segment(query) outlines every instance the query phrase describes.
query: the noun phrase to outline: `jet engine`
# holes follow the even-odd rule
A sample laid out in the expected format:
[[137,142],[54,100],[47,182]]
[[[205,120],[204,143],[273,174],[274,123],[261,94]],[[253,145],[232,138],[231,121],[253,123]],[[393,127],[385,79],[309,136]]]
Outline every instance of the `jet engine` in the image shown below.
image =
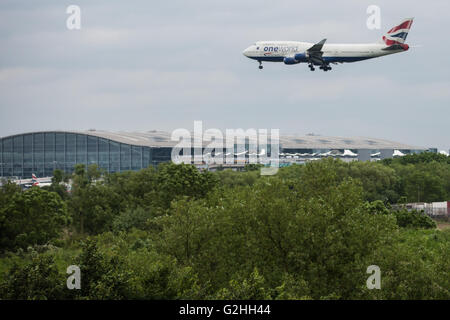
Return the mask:
[[291,65],[300,63],[301,62],[297,60],[293,57],[287,57],[285,58],[284,58],[283,62],[287,65]]

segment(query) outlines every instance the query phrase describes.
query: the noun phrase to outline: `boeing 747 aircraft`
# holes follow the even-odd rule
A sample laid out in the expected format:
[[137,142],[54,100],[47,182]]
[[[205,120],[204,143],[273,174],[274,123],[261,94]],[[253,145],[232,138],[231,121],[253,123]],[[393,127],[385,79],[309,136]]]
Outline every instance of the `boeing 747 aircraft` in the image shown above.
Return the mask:
[[406,51],[410,48],[405,42],[407,36],[413,22],[413,18],[409,18],[393,28],[384,35],[379,43],[361,44],[325,44],[326,38],[316,44],[304,42],[290,41],[262,41],[258,42],[244,50],[243,54],[247,57],[255,60],[259,62],[259,69],[263,69],[262,61],[279,62],[283,62],[288,65],[303,63],[308,63],[310,70],[314,72],[315,66],[324,71],[331,70],[330,63],[336,64],[347,62],[355,62]]

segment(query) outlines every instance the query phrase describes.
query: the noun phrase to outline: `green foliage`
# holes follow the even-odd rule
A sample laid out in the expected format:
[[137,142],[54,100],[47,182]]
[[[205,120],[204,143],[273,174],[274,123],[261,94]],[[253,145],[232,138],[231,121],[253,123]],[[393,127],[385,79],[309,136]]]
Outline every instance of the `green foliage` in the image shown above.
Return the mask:
[[[334,176],[321,166],[306,170],[305,179],[312,178],[306,183],[300,184],[292,190],[276,177],[261,180],[251,188],[246,187],[236,190],[211,195],[207,202],[200,200],[188,202],[184,201],[173,204],[169,215],[159,220],[163,231],[154,236],[156,242],[162,245],[158,249],[177,258],[181,265],[191,265],[199,276],[200,283],[210,283],[210,294],[227,287],[232,279],[240,279],[251,273],[256,267],[264,278],[269,288],[279,287],[283,283],[285,274],[295,274],[302,287],[311,290],[297,293],[300,297],[309,295],[315,299],[339,291],[340,296],[348,297],[355,291],[355,285],[364,278],[363,272],[356,278],[353,270],[362,268],[373,250],[388,241],[390,235],[395,229],[395,219],[389,216],[379,215],[372,215],[364,211],[360,187],[356,186],[349,180],[333,186]],[[327,186],[328,191],[316,195],[311,191]],[[320,185],[311,177],[317,177],[324,173]]]
[[[398,191],[401,179],[397,175],[394,169],[376,162],[361,162],[355,161],[347,163],[337,159],[328,158],[320,161],[315,166],[296,165],[289,167],[280,169],[280,176],[291,181],[298,183],[304,180],[305,174],[308,179],[314,179],[314,171],[320,167],[327,168],[333,176],[335,182],[350,178],[360,183],[363,188],[363,193],[365,200],[370,201],[380,200],[384,202],[394,203],[398,201],[399,195]],[[316,189],[321,189],[321,185]]]
[[245,171],[257,171],[261,169],[261,168],[265,166],[261,164],[256,164],[252,163],[254,164],[246,164],[244,168]]
[[283,275],[282,284],[273,291],[273,295],[274,299],[281,300],[311,300],[310,294],[310,290],[307,283],[304,279],[298,279],[298,276],[291,274],[287,273]]
[[53,171],[52,184],[58,184],[64,181],[64,177],[65,175],[63,171],[59,169],[57,169]]
[[220,186],[225,187],[250,186],[253,185],[260,177],[260,170],[250,170],[242,172],[233,171],[229,169],[218,171],[213,173],[217,178],[220,182]]
[[413,210],[409,211],[405,209],[393,212],[397,220],[397,224],[401,227],[413,228],[432,229],[436,229],[436,223],[428,216],[422,211]]
[[89,239],[82,244],[82,252],[77,263],[82,273],[81,282],[81,289],[79,294],[81,299],[124,299],[130,295],[129,288],[129,283],[131,276],[122,258],[116,255],[108,257],[99,250],[96,241]]
[[63,182],[67,182],[68,177],[62,170],[58,169],[57,169],[53,171],[52,184],[49,186],[42,187],[42,190],[43,189],[57,193],[63,200],[66,200],[68,196],[68,191],[65,183]]
[[107,186],[100,184],[90,184],[82,188],[75,186],[73,188],[72,195],[69,201],[69,208],[73,218],[74,222],[80,233],[96,234],[106,231],[110,229],[114,218],[121,211],[120,198],[115,194],[110,192],[110,190]]
[[158,253],[148,248],[142,248],[129,252],[128,259],[128,264],[130,269],[133,273],[133,277],[134,297],[138,299],[194,299],[198,298],[199,287],[197,277],[190,266],[180,267],[174,258],[170,256]]
[[172,164],[162,164],[156,172],[153,168],[144,169],[139,172],[129,172],[109,175],[99,180],[101,174],[96,167],[90,167],[86,172],[84,166],[77,166],[73,178],[72,194],[68,202],[70,211],[79,232],[93,235],[114,229],[123,230],[120,228],[142,227],[141,220],[137,221],[132,226],[131,220],[135,214],[144,220],[146,215],[153,216],[161,215],[163,211],[169,208],[172,200],[185,196],[193,198],[200,198],[205,197],[207,193],[217,185],[217,179],[209,172],[201,173],[194,166],[182,164],[177,165]]
[[450,198],[450,165],[433,161],[428,163],[406,164],[393,163],[392,166],[396,171],[398,175],[402,177],[398,192],[406,197],[407,202],[427,202],[442,201]]
[[0,250],[13,250],[19,248],[25,248],[30,245],[40,244],[44,244],[60,235],[62,227],[68,224],[70,220],[67,211],[66,205],[56,193],[51,192],[34,187],[24,192],[14,191],[15,192],[8,191],[9,186],[4,192],[11,192],[7,199],[2,200],[3,204],[0,208]]
[[114,217],[122,210],[124,206],[119,195],[112,191],[110,187],[97,180],[101,177],[101,173],[98,169],[96,165],[90,166],[86,172],[84,165],[77,165],[73,177],[73,182],[71,196],[68,201],[69,210],[77,230],[82,234],[86,233],[91,234],[95,234],[110,230]]
[[[59,198],[58,189],[64,179],[62,172],[56,172],[52,186],[47,190],[35,188],[22,192],[15,184],[7,183],[0,189],[0,239],[3,250],[18,250],[0,256],[0,299],[331,299],[449,299],[450,231],[438,231],[433,221],[423,213],[391,210],[390,203],[433,199],[444,201],[450,194],[450,165],[440,157],[426,155],[375,163],[345,162],[338,160],[326,159],[280,169],[276,176],[261,176],[257,167],[248,167],[242,172],[224,170],[212,173],[202,172],[189,165],[163,164],[156,169],[152,167],[136,172],[105,174],[95,166],[77,165],[72,176],[72,191]],[[81,267],[82,290],[65,290],[67,266],[74,264]],[[368,290],[366,285],[368,265],[377,265],[381,268],[382,290]],[[43,245],[50,241],[62,249]],[[23,249],[30,245],[31,254]]]
[[[19,194],[22,192],[21,187],[16,184],[10,181],[7,181],[0,189],[0,209],[3,208],[8,205],[11,199],[14,195]],[[2,219],[0,215],[0,226],[2,221]]]
[[133,228],[144,229],[146,228],[146,224],[148,220],[154,217],[154,216],[150,210],[139,207],[135,209],[128,209],[124,211],[114,218],[112,225],[112,229],[117,232],[120,231],[129,231]]
[[409,154],[402,157],[399,157],[392,160],[393,163],[397,162],[403,165],[412,164],[425,163],[438,162],[443,163],[450,164],[450,157],[445,155],[431,152],[422,152],[424,153],[416,154]]
[[450,240],[449,235],[435,230],[420,230],[406,229],[396,235],[396,241],[389,246],[381,247],[374,255],[373,262],[381,268],[381,290],[370,290],[363,291],[361,298],[368,299],[441,299],[449,300],[450,295],[450,283],[448,275],[448,271],[450,266]]
[[66,296],[65,285],[65,277],[59,273],[51,256],[37,255],[32,258],[32,261],[23,265],[14,264],[3,281],[0,281],[0,296],[2,299],[25,300],[47,300],[62,299]]
[[238,280],[232,279],[229,284],[229,288],[225,288],[221,290],[216,294],[215,298],[222,300],[267,300],[272,298],[265,287],[265,282],[264,277],[261,276],[256,268],[250,275],[248,279],[240,279]]
[[121,200],[123,204],[122,206],[132,209],[138,207],[153,208],[158,206],[158,198],[157,191],[158,185],[156,181],[157,177],[157,173],[153,166],[136,172],[131,171],[120,173],[116,173],[105,176],[105,184],[110,190],[111,194],[116,194]]
[[377,201],[370,202],[366,202],[364,205],[364,206],[367,211],[368,212],[372,214],[390,214],[390,211],[381,200],[375,200]]
[[187,196],[195,198],[203,197],[217,185],[217,179],[209,172],[201,172],[193,165],[182,164],[176,165],[172,163],[164,163],[159,165],[157,180],[159,194],[163,207],[167,208],[170,206],[170,202],[174,199],[181,196]]

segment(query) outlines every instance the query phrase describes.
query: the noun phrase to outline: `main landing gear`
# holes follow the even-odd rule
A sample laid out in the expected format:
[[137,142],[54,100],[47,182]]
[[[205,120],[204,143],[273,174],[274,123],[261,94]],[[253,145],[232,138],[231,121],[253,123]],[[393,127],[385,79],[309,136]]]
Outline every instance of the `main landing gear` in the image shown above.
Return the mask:
[[259,62],[259,68],[260,70],[263,69],[262,62],[261,61],[257,61]]
[[[322,65],[318,68],[324,71],[328,71],[333,69],[328,65]],[[311,71],[315,71],[315,68],[313,64],[311,63],[307,66],[309,67]]]
[[331,70],[333,69],[329,66],[327,65],[323,65],[319,67],[320,69],[326,72],[327,71]]

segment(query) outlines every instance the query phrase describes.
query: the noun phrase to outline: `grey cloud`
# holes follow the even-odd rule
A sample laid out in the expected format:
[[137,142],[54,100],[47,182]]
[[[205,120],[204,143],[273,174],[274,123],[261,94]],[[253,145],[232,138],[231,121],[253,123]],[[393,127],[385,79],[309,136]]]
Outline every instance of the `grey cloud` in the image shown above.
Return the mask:
[[[449,148],[448,138],[450,131],[446,119],[450,118],[448,68],[440,52],[448,52],[449,45],[442,36],[442,26],[446,24],[450,3],[446,0],[435,0],[432,4],[421,1],[368,1],[354,0],[318,2],[278,1],[213,1],[209,0],[152,2],[148,1],[4,1],[0,5],[0,136],[26,131],[63,128],[82,129],[94,127],[112,130],[172,129],[179,127],[191,128],[193,120],[204,120],[205,125],[221,128],[248,127],[281,128],[284,132],[303,133],[312,132],[341,136],[347,135],[380,137],[412,144]],[[325,37],[334,42],[376,42],[386,30],[407,16],[415,16],[416,20],[408,39],[410,43],[423,45],[406,53],[365,62],[337,66],[332,73],[312,73],[304,66],[286,66],[279,64],[267,64],[263,72],[258,72],[257,64],[242,56],[241,51],[254,41],[268,39],[317,41]],[[82,31],[68,31],[65,27],[65,8],[70,4],[79,4],[82,10]],[[378,4],[382,10],[382,30],[371,31],[366,28],[366,9],[369,4]]]

